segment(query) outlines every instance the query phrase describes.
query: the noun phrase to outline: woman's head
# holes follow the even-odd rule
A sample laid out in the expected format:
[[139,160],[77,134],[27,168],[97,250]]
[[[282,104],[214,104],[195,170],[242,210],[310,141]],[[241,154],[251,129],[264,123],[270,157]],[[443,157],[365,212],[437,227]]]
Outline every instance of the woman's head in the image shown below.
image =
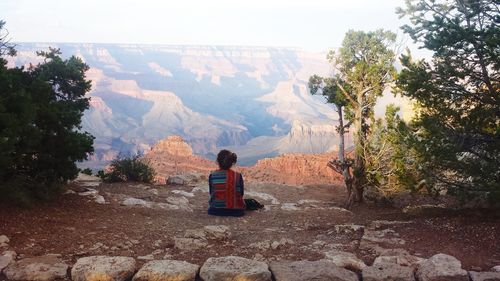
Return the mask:
[[217,158],[217,162],[219,166],[219,168],[223,170],[227,170],[231,168],[237,161],[237,155],[234,153],[228,150],[222,150],[218,153]]

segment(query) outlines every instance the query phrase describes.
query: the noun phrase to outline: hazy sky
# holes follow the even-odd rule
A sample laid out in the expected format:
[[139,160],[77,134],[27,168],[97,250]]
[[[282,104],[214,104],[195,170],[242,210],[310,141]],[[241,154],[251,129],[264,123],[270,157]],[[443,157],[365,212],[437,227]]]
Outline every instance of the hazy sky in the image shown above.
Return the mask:
[[404,5],[404,0],[217,0],[182,0],[178,1],[160,0],[0,0],[0,19],[5,20],[13,41],[22,42],[78,42],[123,43],[185,44],[231,45],[286,46],[300,47],[310,50],[322,50],[338,47],[346,31],[350,29],[363,30],[373,30],[379,28],[390,29],[402,35],[399,26],[403,23],[395,13],[395,8]]

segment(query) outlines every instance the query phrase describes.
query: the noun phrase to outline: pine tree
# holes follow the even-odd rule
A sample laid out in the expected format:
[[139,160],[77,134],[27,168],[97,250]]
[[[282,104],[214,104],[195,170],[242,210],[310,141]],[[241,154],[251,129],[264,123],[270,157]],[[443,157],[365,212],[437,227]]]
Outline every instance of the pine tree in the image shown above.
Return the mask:
[[409,17],[411,24],[402,27],[404,31],[425,48],[434,52],[431,63],[424,60],[414,61],[409,53],[401,57],[403,68],[399,76],[397,84],[402,94],[416,100],[419,109],[413,125],[416,129],[416,140],[413,145],[423,159],[422,169],[429,183],[438,188],[444,188],[462,195],[470,195],[473,190],[495,191],[500,192],[500,49],[500,17],[498,0],[480,0],[476,1],[456,0],[407,0],[407,7],[398,11],[401,17]]

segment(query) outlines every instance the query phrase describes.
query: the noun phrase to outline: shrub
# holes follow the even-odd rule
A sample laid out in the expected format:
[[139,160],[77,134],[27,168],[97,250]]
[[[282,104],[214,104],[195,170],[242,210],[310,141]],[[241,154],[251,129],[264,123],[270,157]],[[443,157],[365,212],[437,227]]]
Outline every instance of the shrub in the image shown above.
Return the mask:
[[92,175],[92,170],[89,168],[84,168],[86,169],[82,169],[81,168],[80,173],[87,175],[90,175],[88,176]]
[[98,171],[98,176],[105,182],[121,182],[132,181],[149,183],[152,182],[156,174],[155,170],[153,169],[148,161],[142,159],[138,156],[131,157],[119,157],[113,160],[110,165],[108,171]]

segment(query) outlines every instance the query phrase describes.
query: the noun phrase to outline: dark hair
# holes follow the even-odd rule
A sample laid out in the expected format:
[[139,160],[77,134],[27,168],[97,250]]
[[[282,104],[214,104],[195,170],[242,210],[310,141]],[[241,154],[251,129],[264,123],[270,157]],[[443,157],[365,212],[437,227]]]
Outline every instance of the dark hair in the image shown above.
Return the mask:
[[237,155],[234,153],[228,150],[222,150],[218,153],[217,158],[217,162],[219,166],[219,168],[223,170],[227,170],[231,168],[237,161]]

